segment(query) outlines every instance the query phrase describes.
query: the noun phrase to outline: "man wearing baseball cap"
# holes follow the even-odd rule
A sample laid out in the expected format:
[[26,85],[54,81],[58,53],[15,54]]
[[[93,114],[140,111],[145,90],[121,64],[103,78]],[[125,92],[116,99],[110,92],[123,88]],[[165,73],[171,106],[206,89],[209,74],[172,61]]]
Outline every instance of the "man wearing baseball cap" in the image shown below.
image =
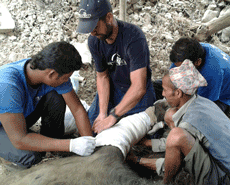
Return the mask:
[[98,92],[88,112],[88,114],[91,124],[95,133],[99,133],[115,124],[121,117],[144,111],[147,107],[152,106],[155,101],[155,94],[151,80],[151,70],[149,66],[149,50],[145,35],[138,26],[118,20],[112,15],[112,8],[109,0],[81,0],[79,8],[79,23],[77,27],[77,32],[85,34],[86,33],[91,33],[88,39],[88,45],[93,58],[94,59],[97,72],[97,90]]

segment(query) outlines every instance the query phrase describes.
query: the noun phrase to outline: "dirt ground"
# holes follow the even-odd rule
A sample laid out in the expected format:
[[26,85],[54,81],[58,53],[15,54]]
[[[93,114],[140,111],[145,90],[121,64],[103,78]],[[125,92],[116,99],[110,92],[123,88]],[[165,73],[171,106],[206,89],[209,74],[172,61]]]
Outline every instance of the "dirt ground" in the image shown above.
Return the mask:
[[80,99],[85,100],[88,105],[91,105],[96,94],[96,74],[95,65],[93,64],[88,64],[86,65],[85,65],[80,69],[79,74],[84,78],[83,82],[79,83],[79,85],[78,94]]

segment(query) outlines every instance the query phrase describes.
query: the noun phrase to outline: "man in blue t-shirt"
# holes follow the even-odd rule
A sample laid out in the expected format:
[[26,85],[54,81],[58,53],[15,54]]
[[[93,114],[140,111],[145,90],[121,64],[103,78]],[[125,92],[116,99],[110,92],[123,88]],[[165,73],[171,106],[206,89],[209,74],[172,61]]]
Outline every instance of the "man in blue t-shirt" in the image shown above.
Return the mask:
[[[204,43],[200,43],[196,40],[191,38],[181,38],[175,42],[170,53],[170,59],[173,64],[172,64],[170,68],[173,68],[177,66],[180,66],[185,59],[191,60],[196,67],[203,76],[207,80],[208,86],[198,88],[197,94],[204,97],[209,99],[216,103],[221,109],[223,111],[227,114],[230,110],[229,108],[230,104],[230,56],[225,53],[216,47],[210,44]],[[157,95],[161,99],[160,95],[162,94],[162,91],[161,80],[154,82],[154,88],[156,89]]]
[[77,32],[82,33],[91,33],[88,39],[88,45],[96,66],[97,74],[97,90],[98,92],[88,112],[88,114],[91,124],[95,133],[99,133],[115,124],[122,116],[133,114],[144,110],[155,102],[155,94],[151,80],[151,70],[149,66],[149,50],[145,36],[139,27],[132,24],[116,20],[113,15],[111,5],[108,0],[93,1],[85,0],[80,1],[79,20],[79,24],[77,28]]
[[203,76],[207,80],[208,86],[198,88],[197,94],[204,97],[209,99],[216,103],[224,112],[228,111],[228,107],[230,106],[230,57],[225,53],[216,47],[210,44],[204,43],[200,43],[194,39],[188,38],[180,38],[173,46],[170,55],[170,59],[173,63],[170,69],[176,66],[180,66],[185,59],[191,60],[196,67]]
[[[95,141],[92,135],[92,131],[87,114],[73,88],[69,78],[75,70],[79,70],[82,64],[81,57],[73,45],[63,41],[51,43],[38,53],[31,58],[4,65],[0,67],[0,101],[0,156],[6,160],[6,167],[14,167],[18,169],[27,168],[41,161],[46,151],[65,151],[72,152],[84,156],[90,155],[94,151],[95,145]],[[75,119],[81,137],[74,139],[64,139],[64,120],[66,105],[68,105]],[[40,134],[34,133],[29,129],[41,117],[41,124]]]

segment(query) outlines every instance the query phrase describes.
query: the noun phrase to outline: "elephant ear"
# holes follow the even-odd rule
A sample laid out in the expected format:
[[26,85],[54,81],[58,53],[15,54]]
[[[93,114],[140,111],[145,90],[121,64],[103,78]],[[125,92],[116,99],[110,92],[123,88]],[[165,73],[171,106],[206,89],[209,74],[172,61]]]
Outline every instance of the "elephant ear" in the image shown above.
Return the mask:
[[154,103],[155,109],[155,114],[157,118],[157,122],[164,121],[164,116],[168,108],[170,108],[169,104],[167,103],[166,99],[163,99],[159,100]]

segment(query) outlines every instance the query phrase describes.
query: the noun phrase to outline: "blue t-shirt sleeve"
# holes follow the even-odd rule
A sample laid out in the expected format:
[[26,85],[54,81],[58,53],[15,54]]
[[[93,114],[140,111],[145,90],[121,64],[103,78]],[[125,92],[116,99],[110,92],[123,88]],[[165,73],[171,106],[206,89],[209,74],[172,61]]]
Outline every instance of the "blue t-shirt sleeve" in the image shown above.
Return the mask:
[[207,70],[205,74],[202,70],[201,73],[205,78],[208,84],[207,86],[201,87],[198,88],[197,94],[204,97],[209,99],[213,101],[217,101],[219,99],[223,82],[224,76],[224,71],[222,69],[219,71],[215,70],[213,71],[209,71]]
[[147,43],[145,39],[139,39],[134,42],[131,43],[127,48],[127,53],[130,60],[130,72],[134,71],[141,68],[146,67],[149,65],[149,49]]
[[100,44],[98,40],[92,36],[89,36],[88,41],[88,43],[89,49],[94,60],[97,73],[98,72],[102,72],[106,70],[107,68],[107,64],[105,59],[104,58],[104,54],[103,56],[100,46],[99,48],[99,44]]
[[72,84],[70,78],[69,78],[68,82],[66,82],[59,86],[54,89],[56,90],[58,94],[64,94],[69,92],[73,89]]
[[173,63],[172,63],[169,69],[171,69],[177,66]]
[[14,85],[7,83],[0,83],[0,113],[2,114],[7,112],[10,113],[23,113],[23,103],[24,105],[23,98],[24,96],[18,88]]

